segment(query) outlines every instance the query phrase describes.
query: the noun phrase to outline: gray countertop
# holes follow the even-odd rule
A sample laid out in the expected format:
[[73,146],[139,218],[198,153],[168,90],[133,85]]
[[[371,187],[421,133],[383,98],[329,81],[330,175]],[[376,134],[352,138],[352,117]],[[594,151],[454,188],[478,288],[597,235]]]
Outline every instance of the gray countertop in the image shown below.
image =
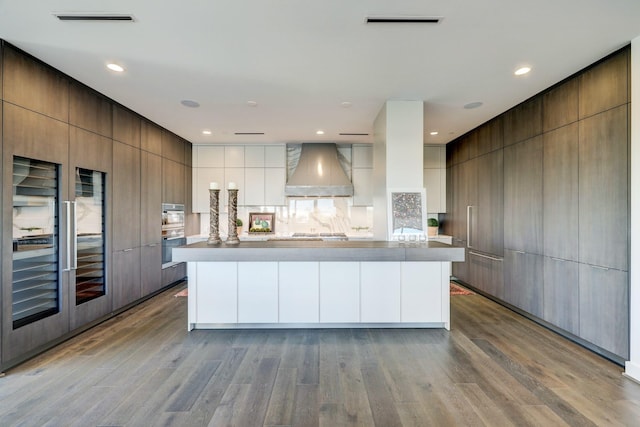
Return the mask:
[[384,241],[305,241],[284,240],[280,241],[242,241],[237,245],[227,245],[223,243],[218,245],[209,245],[205,242],[200,242],[172,249],[172,258],[173,262],[198,261],[314,261],[453,261],[464,261],[464,249],[436,242],[417,243],[413,244]]

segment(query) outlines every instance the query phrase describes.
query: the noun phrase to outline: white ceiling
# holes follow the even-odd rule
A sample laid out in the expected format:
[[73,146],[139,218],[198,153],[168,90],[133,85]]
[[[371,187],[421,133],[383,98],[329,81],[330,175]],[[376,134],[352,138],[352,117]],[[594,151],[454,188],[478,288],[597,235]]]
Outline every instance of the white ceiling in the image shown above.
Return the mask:
[[[302,141],[372,142],[372,125],[385,100],[422,100],[425,104],[425,144],[447,142],[623,46],[640,34],[640,0],[386,0],[111,0],[0,0],[0,37],[194,143],[274,143]],[[132,14],[135,22],[62,22],[53,15],[60,12]],[[366,16],[442,16],[439,24],[365,24]],[[110,60],[125,66],[126,72],[118,76],[104,67]],[[526,63],[533,71],[524,77],[513,76],[513,70]],[[183,107],[180,100],[197,100],[199,108]],[[264,136],[238,136],[234,132],[264,132]],[[464,110],[463,105],[480,100],[482,107]],[[338,133],[366,133],[370,136],[339,136]],[[210,137],[202,134],[203,128],[212,130]],[[319,129],[326,131],[322,137],[314,133]],[[347,100],[349,109],[340,105]],[[258,102],[254,108],[247,101]]]

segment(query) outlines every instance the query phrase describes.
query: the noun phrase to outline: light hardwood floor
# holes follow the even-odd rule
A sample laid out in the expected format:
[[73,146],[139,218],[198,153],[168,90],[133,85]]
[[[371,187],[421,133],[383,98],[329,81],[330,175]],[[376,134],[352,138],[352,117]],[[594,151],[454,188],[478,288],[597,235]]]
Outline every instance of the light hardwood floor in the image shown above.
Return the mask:
[[452,297],[452,330],[328,330],[216,331],[186,331],[186,298],[174,297],[178,286],[8,372],[0,381],[0,426],[317,426],[577,426],[640,426],[640,385],[622,376],[622,368],[580,347],[478,295]]

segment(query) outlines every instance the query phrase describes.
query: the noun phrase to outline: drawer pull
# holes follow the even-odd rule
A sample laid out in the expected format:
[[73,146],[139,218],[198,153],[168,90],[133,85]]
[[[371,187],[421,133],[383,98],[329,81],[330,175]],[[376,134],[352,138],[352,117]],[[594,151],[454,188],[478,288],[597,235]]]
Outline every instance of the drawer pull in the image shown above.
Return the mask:
[[552,257],[550,258],[553,260],[559,262],[566,262],[566,260],[558,258]]
[[479,257],[502,262],[503,260],[503,258],[499,258],[486,255],[478,253],[471,251],[469,251],[469,254],[472,255]]
[[520,254],[522,255],[526,253],[523,251],[515,250],[514,253]]
[[127,248],[129,249],[124,249],[123,252],[129,252],[133,250],[133,248]]
[[610,269],[607,267],[598,266],[594,265],[590,265],[592,268],[605,271],[607,271]]

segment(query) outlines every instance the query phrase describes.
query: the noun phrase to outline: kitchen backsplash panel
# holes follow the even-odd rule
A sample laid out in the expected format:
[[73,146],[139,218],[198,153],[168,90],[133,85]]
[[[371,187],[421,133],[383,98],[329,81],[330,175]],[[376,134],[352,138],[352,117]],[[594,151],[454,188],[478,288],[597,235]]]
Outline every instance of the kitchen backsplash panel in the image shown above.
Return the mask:
[[[373,224],[373,207],[353,206],[353,199],[348,197],[334,198],[304,198],[288,197],[286,206],[270,206],[252,207],[242,206],[238,207],[238,217],[247,225],[249,212],[274,212],[276,217],[275,234],[279,236],[286,236],[295,233],[344,233],[351,236],[358,235],[365,236],[371,232]],[[220,212],[220,233],[226,237],[228,230],[228,217],[226,212]],[[209,214],[201,214],[201,221],[200,234],[209,235]],[[243,233],[247,232],[248,227],[243,227]]]

